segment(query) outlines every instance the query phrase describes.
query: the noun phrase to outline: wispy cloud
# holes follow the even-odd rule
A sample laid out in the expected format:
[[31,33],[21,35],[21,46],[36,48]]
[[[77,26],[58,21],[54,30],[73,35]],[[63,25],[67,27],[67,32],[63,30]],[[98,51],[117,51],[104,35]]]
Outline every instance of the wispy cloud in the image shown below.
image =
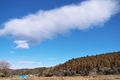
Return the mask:
[[10,53],[14,53],[14,51],[10,51]]
[[41,62],[37,62],[31,61],[20,61],[17,63],[28,64],[35,64],[33,63],[41,64]]
[[47,60],[54,60],[56,58],[47,58]]
[[24,64],[22,63],[32,64],[36,62],[33,61],[20,61],[18,62]]
[[41,62],[38,62],[38,64],[41,64]]
[[[120,11],[120,7],[119,0],[86,0],[81,3],[72,5],[62,6],[62,7],[51,10],[46,11],[42,10],[39,11],[35,14],[31,14],[21,17],[23,18],[17,19],[12,19],[9,21],[4,23],[4,28],[2,29],[0,29],[0,35],[11,35],[15,38],[19,40],[19,41],[13,41],[19,45],[15,48],[20,48],[25,49],[29,48],[29,45],[27,44],[38,44],[42,41],[46,39],[52,39],[59,34],[63,34],[67,33],[72,29],[76,29],[76,28],[80,30],[92,28],[97,25],[102,25],[112,17],[112,16]],[[21,41],[22,40],[28,40],[26,41]]]
[[29,48],[28,44],[29,46],[28,42],[27,44],[25,40],[17,40],[13,42],[19,45],[14,48],[18,48],[23,49],[28,49]]
[[51,63],[56,63],[54,62],[48,62]]

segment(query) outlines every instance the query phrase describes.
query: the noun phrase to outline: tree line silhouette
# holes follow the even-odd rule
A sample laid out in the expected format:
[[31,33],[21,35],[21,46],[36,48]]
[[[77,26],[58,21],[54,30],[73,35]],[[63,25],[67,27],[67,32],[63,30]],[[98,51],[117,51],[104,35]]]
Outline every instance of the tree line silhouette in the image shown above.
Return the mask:
[[92,56],[88,56],[74,59],[74,58],[70,60],[69,60],[63,64],[60,64],[54,67],[49,68],[45,71],[44,72],[45,75],[48,76],[67,76],[80,75],[84,75],[82,76],[86,75],[84,76],[95,74],[93,75],[98,74],[106,74],[104,75],[111,74],[119,74],[120,72],[120,52],[112,52],[114,53],[109,53],[103,54]]
[[30,69],[18,69],[14,70],[10,69],[8,71],[8,66],[9,66],[8,64],[6,69],[5,65],[6,66],[5,64],[3,68],[3,63],[7,63],[5,61],[1,61],[0,66],[1,67],[0,70],[0,76],[3,76],[7,74],[8,75],[26,75],[43,76],[49,76],[47,77],[54,76],[81,76],[79,75],[83,76],[87,76],[102,75],[116,74],[120,74],[120,50],[119,52],[115,52],[103,54],[96,55],[92,56],[88,56],[88,55],[84,57],[76,58],[74,58],[65,62],[65,63],[57,65],[53,67],[45,67]]

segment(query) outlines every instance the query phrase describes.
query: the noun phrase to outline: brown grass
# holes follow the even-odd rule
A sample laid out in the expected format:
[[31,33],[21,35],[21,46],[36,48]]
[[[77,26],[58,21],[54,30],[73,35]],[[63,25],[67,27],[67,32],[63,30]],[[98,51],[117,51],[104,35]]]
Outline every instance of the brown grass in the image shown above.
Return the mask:
[[84,76],[70,77],[30,77],[25,79],[19,78],[0,78],[0,80],[120,80],[120,75],[103,75],[99,76]]

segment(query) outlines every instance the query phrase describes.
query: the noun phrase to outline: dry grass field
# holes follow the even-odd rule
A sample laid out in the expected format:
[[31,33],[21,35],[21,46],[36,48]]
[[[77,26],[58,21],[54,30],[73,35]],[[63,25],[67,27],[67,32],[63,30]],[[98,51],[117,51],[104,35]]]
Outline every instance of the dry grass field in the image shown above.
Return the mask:
[[100,76],[84,76],[70,77],[30,77],[25,79],[21,78],[0,78],[0,80],[120,80],[120,75],[104,75],[106,76],[102,75]]

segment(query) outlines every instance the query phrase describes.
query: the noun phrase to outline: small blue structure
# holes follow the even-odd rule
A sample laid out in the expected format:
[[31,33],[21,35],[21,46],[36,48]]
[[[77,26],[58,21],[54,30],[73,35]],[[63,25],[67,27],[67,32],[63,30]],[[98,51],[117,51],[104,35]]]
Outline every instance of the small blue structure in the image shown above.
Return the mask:
[[26,75],[19,75],[20,78],[28,78],[28,76]]

